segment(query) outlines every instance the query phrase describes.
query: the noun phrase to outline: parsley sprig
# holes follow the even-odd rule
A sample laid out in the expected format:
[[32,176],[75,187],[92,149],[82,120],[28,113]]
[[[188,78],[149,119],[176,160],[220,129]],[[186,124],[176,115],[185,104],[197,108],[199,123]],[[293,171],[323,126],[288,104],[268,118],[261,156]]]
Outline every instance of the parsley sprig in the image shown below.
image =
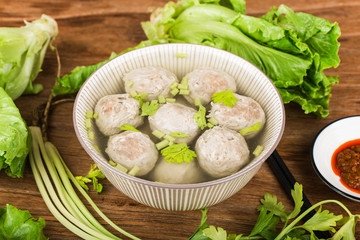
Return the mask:
[[101,171],[99,168],[98,170],[96,164],[92,164],[90,170],[86,176],[77,176],[75,177],[78,183],[87,191],[89,190],[89,186],[88,188],[87,183],[89,183],[93,182],[93,189],[97,191],[97,193],[101,193],[103,188],[102,184],[100,182],[99,184],[99,179],[104,179],[105,177],[105,176]]
[[[300,211],[303,204],[303,196],[302,185],[295,183],[292,195],[294,202],[294,209],[288,213],[282,203],[277,201],[277,196],[266,193],[260,204],[257,208],[259,215],[257,221],[251,232],[248,236],[232,234],[228,234],[223,228],[210,225],[206,223],[207,218],[206,214],[208,209],[202,210],[202,218],[200,226],[188,240],[234,240],[257,239],[278,240],[282,239],[289,240],[299,240],[318,239],[315,235],[315,231],[330,231],[334,235],[329,239],[344,239],[355,240],[355,226],[360,217],[360,215],[354,215],[340,202],[336,200],[326,200],[316,203],[301,214]],[[322,210],[322,206],[328,203],[333,203],[337,204],[344,209],[348,216],[336,215],[326,210]],[[302,224],[298,224],[304,217],[314,209],[318,209],[316,213],[308,220]],[[282,227],[277,226],[281,221]]]
[[166,161],[169,162],[175,162],[180,163],[185,162],[189,163],[195,156],[196,158],[196,153],[188,147],[186,143],[182,142],[184,143],[174,144],[170,145],[163,149],[161,151],[162,156],[164,156]]
[[212,96],[212,100],[215,104],[216,103],[222,104],[231,108],[232,107],[236,104],[238,100],[235,96],[232,90],[230,89],[223,91],[214,93]]

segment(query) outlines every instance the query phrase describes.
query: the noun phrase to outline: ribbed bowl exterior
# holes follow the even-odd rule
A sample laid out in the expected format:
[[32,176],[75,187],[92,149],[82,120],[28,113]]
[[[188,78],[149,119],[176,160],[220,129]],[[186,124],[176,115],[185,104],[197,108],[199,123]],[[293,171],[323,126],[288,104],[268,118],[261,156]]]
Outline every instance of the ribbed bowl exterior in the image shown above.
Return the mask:
[[[189,44],[160,44],[131,51],[110,61],[93,73],[83,85],[78,94],[75,102],[73,116],[75,131],[80,142],[84,148],[112,184],[124,194],[141,203],[155,208],[180,211],[200,209],[216,204],[228,198],[240,190],[256,173],[278,144],[283,133],[285,121],[285,116],[283,103],[277,90],[270,80],[257,68],[245,60],[231,53],[218,49],[201,45]],[[102,149],[101,136],[96,134],[96,141],[89,140],[85,126],[85,118],[87,110],[93,110],[96,103],[100,98],[106,95],[125,92],[122,80],[124,74],[134,69],[147,66],[161,66],[175,73],[180,80],[187,73],[199,67],[211,67],[227,72],[236,79],[238,93],[251,97],[260,103],[266,114],[266,123],[262,133],[256,143],[264,147],[263,152],[237,173],[227,177],[207,182],[195,184],[166,184],[153,182],[128,175],[115,169],[109,165],[106,154],[102,151],[98,152],[94,144]]]

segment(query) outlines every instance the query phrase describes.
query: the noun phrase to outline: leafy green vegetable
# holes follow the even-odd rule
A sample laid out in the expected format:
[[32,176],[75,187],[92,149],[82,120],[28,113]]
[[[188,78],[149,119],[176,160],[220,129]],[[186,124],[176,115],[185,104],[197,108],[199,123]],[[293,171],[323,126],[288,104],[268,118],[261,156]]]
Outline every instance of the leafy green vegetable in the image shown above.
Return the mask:
[[224,105],[230,107],[230,108],[234,106],[237,102],[238,101],[233,92],[231,89],[230,89],[223,91],[214,93],[212,96],[212,101],[215,103],[223,104]]
[[[334,240],[355,240],[355,227],[360,215],[354,215],[340,202],[336,200],[325,200],[317,203],[300,214],[300,210],[303,204],[303,198],[302,185],[296,183],[292,191],[292,195],[295,205],[293,211],[287,212],[282,203],[277,201],[277,197],[266,193],[264,199],[261,199],[261,205],[257,207],[259,214],[257,221],[251,232],[248,236],[232,234],[228,234],[225,230],[219,227],[217,228],[206,223],[207,217],[207,208],[203,213],[200,226],[188,240],[230,240],[255,239],[278,240],[282,239],[287,240],[314,240],[318,239],[315,234],[315,231],[330,231],[335,234],[329,239]],[[327,210],[322,210],[322,206],[328,203],[335,203],[342,207],[349,216],[345,217],[341,215],[335,215]],[[301,225],[298,224],[306,215],[316,208],[319,208],[311,218]],[[280,219],[283,226],[278,226]]]
[[101,171],[100,169],[97,169],[97,165],[96,164],[92,164],[90,170],[86,176],[77,176],[75,177],[77,181],[84,189],[88,191],[89,189],[89,187],[85,184],[93,182],[93,190],[95,190],[98,192],[96,193],[101,193],[103,188],[102,184],[98,182],[98,179],[104,179],[105,177],[105,176]]
[[153,101],[149,102],[144,102],[141,106],[141,116],[150,116],[154,115],[157,111],[159,107],[159,105],[157,101]]
[[41,18],[32,22],[25,22],[25,26],[19,28],[9,27],[0,27],[0,85],[8,94],[13,100],[24,94],[35,94],[41,91],[43,88],[41,84],[32,85],[32,81],[36,78],[41,69],[43,61],[48,45],[54,40],[58,33],[57,23],[54,19],[46,15],[42,15]]
[[45,220],[42,218],[36,219],[31,215],[29,211],[25,210],[20,210],[13,206],[8,204],[7,203],[5,208],[0,208],[0,239],[7,240],[23,239],[40,240],[49,239],[44,236],[43,231],[44,226],[45,228]]
[[170,145],[163,149],[161,151],[162,156],[164,156],[166,161],[169,162],[175,162],[180,163],[185,162],[189,163],[196,155],[194,151],[189,149],[189,148],[186,143],[182,142],[184,143],[174,144]]
[[[80,185],[63,160],[55,146],[50,142],[45,142],[41,134],[41,130],[39,127],[31,126],[30,129],[33,141],[32,147],[29,156],[31,168],[33,172],[36,183],[43,199],[50,211],[58,221],[75,234],[84,239],[108,239],[121,240],[116,236],[100,224],[96,218],[92,215],[83,202],[84,197],[87,201],[98,214],[105,221],[116,230],[130,239],[136,240],[140,239],[125,231],[112,222],[108,217],[101,212],[86,192]],[[78,196],[73,186],[83,195],[83,200]],[[99,175],[95,168],[90,176]]]
[[119,128],[121,129],[119,130],[127,131],[131,131],[140,132],[140,131],[131,125],[127,124],[125,124]]
[[332,23],[327,20],[304,13],[295,13],[284,5],[272,9],[261,18],[252,17],[244,14],[245,8],[245,1],[241,0],[222,1],[212,0],[181,0],[176,3],[170,2],[152,14],[151,22],[141,23],[148,40],[174,42],[183,42],[207,45],[226,50],[247,59],[265,73],[272,80],[279,91],[284,103],[295,102],[300,104],[305,113],[314,113],[321,118],[326,117],[329,113],[328,108],[331,86],[338,82],[338,78],[326,76],[323,71],[328,68],[338,66],[340,61],[338,56],[340,29],[337,23]]
[[31,144],[31,139],[27,126],[25,122],[22,118],[18,109],[10,97],[5,91],[4,89],[0,87],[0,170],[4,168],[8,176],[21,178],[23,176],[23,172],[25,167],[26,158],[29,152]]
[[143,41],[138,45],[132,48],[127,49],[118,54],[112,53],[109,58],[99,63],[93,65],[87,66],[79,66],[73,69],[70,74],[60,77],[56,79],[57,82],[53,88],[52,93],[54,96],[67,94],[71,94],[75,93],[80,89],[82,85],[90,75],[102,65],[118,56],[130,51],[143,47],[157,44],[164,43],[164,41],[151,40],[149,41]]

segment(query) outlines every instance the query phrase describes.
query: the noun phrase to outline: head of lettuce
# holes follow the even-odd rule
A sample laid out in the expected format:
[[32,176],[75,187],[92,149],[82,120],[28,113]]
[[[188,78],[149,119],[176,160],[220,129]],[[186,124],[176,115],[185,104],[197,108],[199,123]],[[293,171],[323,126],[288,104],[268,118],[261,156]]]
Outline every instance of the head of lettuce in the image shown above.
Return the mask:
[[29,152],[31,145],[31,138],[29,134],[29,131],[25,122],[22,118],[18,109],[11,98],[5,91],[4,89],[0,87],[0,170],[4,169],[8,176],[21,178],[23,175],[25,165],[25,161]]
[[26,25],[22,27],[0,27],[0,85],[8,94],[13,100],[24,94],[35,94],[39,92],[43,89],[42,85],[38,84],[33,85],[32,82],[41,70],[41,66],[48,46],[54,40],[58,33],[58,29],[56,21],[52,18],[46,15],[42,15],[41,18],[31,22],[25,22]]

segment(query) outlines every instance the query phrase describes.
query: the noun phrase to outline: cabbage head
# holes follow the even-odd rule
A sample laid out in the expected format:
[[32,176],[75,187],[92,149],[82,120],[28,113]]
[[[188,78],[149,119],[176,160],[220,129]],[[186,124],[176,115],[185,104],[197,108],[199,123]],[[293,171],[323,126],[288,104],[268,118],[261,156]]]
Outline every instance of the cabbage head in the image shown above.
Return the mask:
[[32,82],[41,70],[41,66],[48,46],[54,40],[58,33],[58,29],[56,21],[52,18],[46,15],[42,15],[41,18],[31,22],[25,22],[26,25],[22,27],[0,27],[0,85],[8,94],[13,100],[24,94],[35,94],[41,91],[43,88],[41,84],[37,84],[33,85]]
[[27,156],[29,152],[31,145],[31,139],[29,131],[27,126],[25,122],[22,118],[20,114],[19,110],[16,106],[13,101],[3,88],[0,87],[0,170],[4,168],[8,176],[21,178],[23,175],[23,173]]

